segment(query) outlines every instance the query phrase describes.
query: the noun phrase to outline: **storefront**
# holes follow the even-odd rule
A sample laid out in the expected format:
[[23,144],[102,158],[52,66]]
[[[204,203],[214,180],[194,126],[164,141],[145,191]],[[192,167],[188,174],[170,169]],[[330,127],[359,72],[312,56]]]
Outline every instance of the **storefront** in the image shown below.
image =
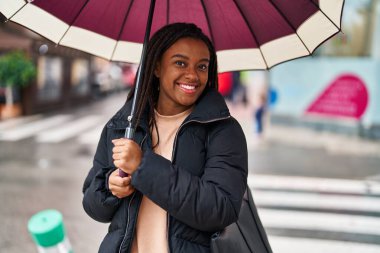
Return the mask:
[[[21,113],[25,115],[51,111],[71,107],[89,101],[91,93],[91,56],[80,51],[55,45],[13,23],[8,23],[0,25],[0,54],[16,50],[21,50],[31,57],[37,69],[37,76],[26,88],[20,89],[14,89],[16,101],[22,108]],[[0,89],[0,103],[4,103],[4,92]]]
[[[90,77],[90,69],[91,60],[90,56],[77,50],[61,47],[57,47],[44,41],[34,41],[32,52],[37,52],[32,54],[35,60],[37,69],[37,74],[35,82],[27,88],[23,90],[23,101],[25,114],[33,114],[39,112],[44,112],[71,107],[89,101],[91,93],[90,86],[91,82]],[[44,54],[38,53],[45,50],[46,46],[48,51]]]

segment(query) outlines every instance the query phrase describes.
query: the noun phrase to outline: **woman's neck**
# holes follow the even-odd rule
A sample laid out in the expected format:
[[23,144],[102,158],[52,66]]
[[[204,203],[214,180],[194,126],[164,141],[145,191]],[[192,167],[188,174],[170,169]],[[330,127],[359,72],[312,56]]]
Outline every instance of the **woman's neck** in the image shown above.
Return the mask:
[[174,106],[163,106],[162,104],[158,103],[155,109],[160,115],[169,116],[176,115],[188,110],[193,107],[193,105],[187,106],[182,106],[178,107]]

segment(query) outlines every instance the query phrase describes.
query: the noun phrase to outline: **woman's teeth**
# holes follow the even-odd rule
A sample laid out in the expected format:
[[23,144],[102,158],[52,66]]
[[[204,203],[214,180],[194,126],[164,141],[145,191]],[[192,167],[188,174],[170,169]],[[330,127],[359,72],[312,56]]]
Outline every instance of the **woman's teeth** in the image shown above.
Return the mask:
[[194,90],[195,88],[195,86],[187,85],[185,85],[181,84],[180,87],[186,89],[190,90]]

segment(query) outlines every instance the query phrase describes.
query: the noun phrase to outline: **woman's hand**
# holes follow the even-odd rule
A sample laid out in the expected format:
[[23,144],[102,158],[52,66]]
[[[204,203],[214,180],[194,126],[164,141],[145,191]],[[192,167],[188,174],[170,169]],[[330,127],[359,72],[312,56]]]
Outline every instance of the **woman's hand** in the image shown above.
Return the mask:
[[111,173],[108,184],[110,190],[113,195],[119,198],[123,198],[128,196],[132,194],[135,190],[135,189],[131,184],[130,186],[131,180],[131,176],[125,177],[124,178],[120,177],[118,173],[118,169],[117,169]]
[[115,139],[111,141],[114,145],[113,152],[114,165],[125,172],[129,175],[132,175],[141,163],[142,156],[142,152],[138,144],[132,140],[131,140],[125,138]]

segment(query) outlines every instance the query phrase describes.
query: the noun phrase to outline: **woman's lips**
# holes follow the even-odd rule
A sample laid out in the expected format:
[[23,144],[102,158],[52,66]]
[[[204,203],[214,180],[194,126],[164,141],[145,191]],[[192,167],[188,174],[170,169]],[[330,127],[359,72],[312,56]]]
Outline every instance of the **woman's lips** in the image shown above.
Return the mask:
[[196,84],[180,83],[179,82],[179,86],[181,90],[187,94],[191,94],[195,93],[197,88],[198,88],[198,85]]

